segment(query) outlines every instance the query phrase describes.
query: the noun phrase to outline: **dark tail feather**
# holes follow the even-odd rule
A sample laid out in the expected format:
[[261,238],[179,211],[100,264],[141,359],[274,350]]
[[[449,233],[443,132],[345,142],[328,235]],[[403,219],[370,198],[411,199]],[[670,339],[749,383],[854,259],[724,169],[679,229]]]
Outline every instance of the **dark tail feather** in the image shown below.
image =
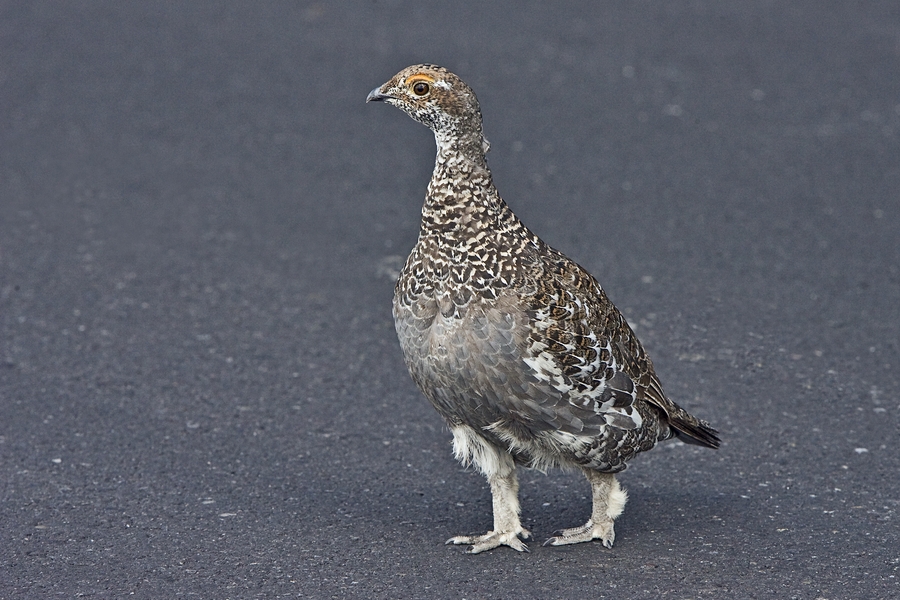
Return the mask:
[[677,438],[684,443],[718,449],[720,445],[720,439],[718,436],[718,431],[711,427],[707,422],[695,419],[691,422],[681,419],[672,419],[669,424],[673,429]]

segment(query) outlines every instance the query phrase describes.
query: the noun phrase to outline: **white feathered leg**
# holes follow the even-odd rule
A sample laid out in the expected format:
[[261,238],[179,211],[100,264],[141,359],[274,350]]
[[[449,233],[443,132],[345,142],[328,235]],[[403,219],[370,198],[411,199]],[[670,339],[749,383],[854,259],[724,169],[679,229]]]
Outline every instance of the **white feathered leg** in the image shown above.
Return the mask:
[[621,487],[613,474],[601,473],[585,468],[584,472],[592,487],[592,516],[585,525],[578,527],[557,531],[555,536],[547,540],[543,545],[565,545],[588,541],[599,538],[607,548],[612,548],[615,538],[614,521],[622,512],[627,501],[627,494]]
[[500,545],[507,545],[518,551],[528,551],[527,547],[518,537],[528,538],[531,534],[520,525],[520,508],[518,500],[518,484],[515,465],[512,456],[507,452],[492,445],[467,426],[453,427],[454,456],[464,464],[474,464],[486,477],[491,487],[494,523],[493,529],[482,535],[470,536],[458,536],[448,539],[446,544],[469,544],[468,553],[474,554],[495,548]]

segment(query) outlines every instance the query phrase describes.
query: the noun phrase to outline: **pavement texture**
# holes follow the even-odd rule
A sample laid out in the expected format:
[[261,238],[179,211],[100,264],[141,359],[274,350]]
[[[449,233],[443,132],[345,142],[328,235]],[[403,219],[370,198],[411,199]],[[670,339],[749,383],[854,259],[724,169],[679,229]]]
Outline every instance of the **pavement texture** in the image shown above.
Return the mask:
[[[0,598],[897,598],[900,590],[900,3],[884,1],[413,2],[2,2],[0,14]],[[721,430],[719,452],[669,442],[635,459],[620,479],[631,494],[611,551],[596,543],[557,548],[539,546],[555,529],[582,523],[590,511],[589,488],[579,474],[521,472],[523,524],[537,536],[529,554],[502,548],[475,557],[442,543],[452,535],[484,532],[491,524],[490,495],[484,478],[452,460],[447,428],[409,380],[389,313],[393,277],[417,235],[419,210],[435,156],[432,134],[393,108],[364,103],[368,91],[417,61],[441,64],[460,74],[480,96],[497,188],[528,226],[595,274],[641,336],[671,397]]]

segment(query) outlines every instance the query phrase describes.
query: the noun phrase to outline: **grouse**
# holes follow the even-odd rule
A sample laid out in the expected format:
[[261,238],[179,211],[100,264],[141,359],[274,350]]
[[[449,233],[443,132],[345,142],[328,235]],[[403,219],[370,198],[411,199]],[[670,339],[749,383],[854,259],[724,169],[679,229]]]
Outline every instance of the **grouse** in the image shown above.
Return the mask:
[[615,542],[614,519],[620,515],[628,498],[615,477],[635,454],[651,449],[657,442],[671,438],[712,448],[720,446],[716,429],[685,411],[665,395],[651,361],[625,319],[590,273],[533,234],[513,213],[495,189],[485,156],[490,146],[483,134],[480,107],[473,91],[458,76],[439,66],[424,64],[407,67],[368,95],[367,100],[390,103],[433,130],[437,146],[436,162],[423,207],[419,237],[396,282],[392,311],[405,362],[414,381],[452,430],[454,456],[465,465],[474,465],[488,478],[493,500],[493,529],[482,535],[452,537],[447,543],[468,545],[467,552],[478,553],[504,544],[522,552],[530,533],[521,525],[516,465],[543,470],[553,467],[581,468],[592,488],[592,515],[584,525],[558,531],[544,545],[563,545],[599,539],[608,548]]

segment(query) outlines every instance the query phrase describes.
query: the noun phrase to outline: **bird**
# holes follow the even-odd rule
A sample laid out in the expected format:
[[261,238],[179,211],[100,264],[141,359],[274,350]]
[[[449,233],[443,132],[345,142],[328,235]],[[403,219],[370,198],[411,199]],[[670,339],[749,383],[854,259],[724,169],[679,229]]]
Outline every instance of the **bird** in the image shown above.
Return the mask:
[[549,246],[523,224],[497,192],[486,158],[490,145],[484,135],[480,106],[473,90],[454,73],[433,64],[417,64],[404,69],[368,94],[366,101],[391,104],[433,131],[437,148],[434,171],[427,188],[418,238],[395,284],[392,310],[400,348],[412,379],[450,427],[454,457],[466,466],[474,466],[486,477],[492,494],[493,528],[484,534],[453,536],[445,543],[465,546],[472,555],[504,545],[522,552],[531,533],[521,524],[517,468],[582,470],[592,488],[592,512],[586,524],[556,531],[543,545],[557,546],[597,540],[610,549],[615,539],[614,521],[622,512],[628,496],[615,477],[632,457],[669,438],[716,449],[721,444],[717,431],[676,404],[665,394],[652,363],[631,327],[592,275],[562,253]]

